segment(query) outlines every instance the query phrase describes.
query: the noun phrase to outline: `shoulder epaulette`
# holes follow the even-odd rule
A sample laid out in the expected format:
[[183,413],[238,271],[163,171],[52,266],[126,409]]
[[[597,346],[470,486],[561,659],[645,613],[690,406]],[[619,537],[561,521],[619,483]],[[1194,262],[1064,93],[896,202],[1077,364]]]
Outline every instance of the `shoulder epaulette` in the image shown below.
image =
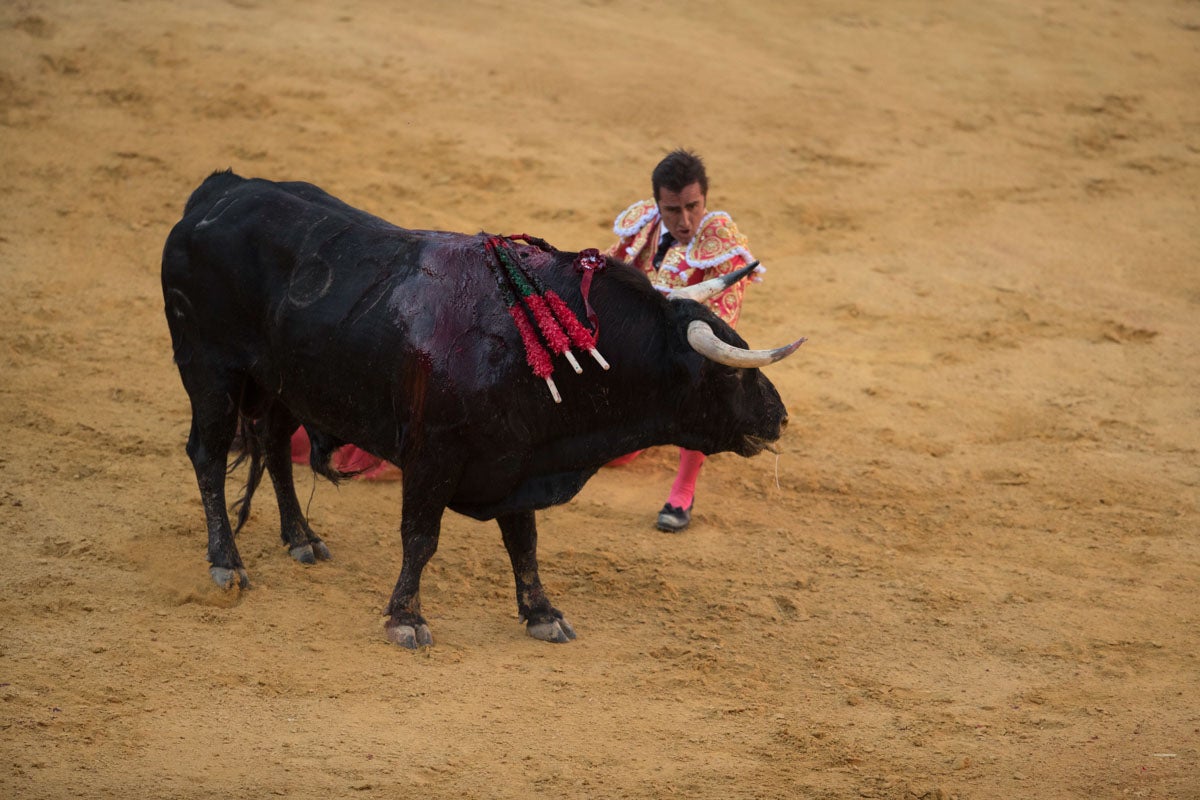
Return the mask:
[[687,249],[685,257],[690,266],[702,269],[710,269],[740,255],[748,262],[753,261],[746,238],[738,231],[730,216],[725,211],[714,211],[705,215],[701,222],[697,233],[693,238]]
[[614,222],[613,230],[616,235],[623,238],[633,236],[643,229],[647,224],[658,217],[658,207],[653,199],[637,201],[620,214],[619,214]]

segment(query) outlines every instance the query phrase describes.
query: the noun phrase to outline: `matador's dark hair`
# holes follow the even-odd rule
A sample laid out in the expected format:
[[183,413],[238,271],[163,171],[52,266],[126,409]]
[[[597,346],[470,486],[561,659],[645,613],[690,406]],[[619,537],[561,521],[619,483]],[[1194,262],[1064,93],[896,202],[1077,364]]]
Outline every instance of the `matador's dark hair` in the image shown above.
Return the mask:
[[655,200],[659,200],[660,190],[664,188],[677,193],[693,183],[699,183],[702,194],[707,196],[708,182],[705,166],[701,158],[693,152],[677,148],[661,160],[652,173],[652,186]]

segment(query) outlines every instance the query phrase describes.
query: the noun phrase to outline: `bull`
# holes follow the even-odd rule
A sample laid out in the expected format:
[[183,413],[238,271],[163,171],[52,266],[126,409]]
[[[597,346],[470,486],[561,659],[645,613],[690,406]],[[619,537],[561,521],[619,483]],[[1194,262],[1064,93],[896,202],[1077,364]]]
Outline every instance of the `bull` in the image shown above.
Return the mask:
[[436,550],[444,509],[498,523],[513,571],[519,615],[530,636],[555,643],[575,638],[575,630],[548,598],[538,575],[535,511],[569,501],[601,466],[617,456],[650,446],[671,444],[709,453],[728,451],[751,457],[779,439],[788,419],[778,392],[758,368],[788,355],[804,340],[767,352],[749,349],[736,332],[695,300],[730,284],[728,280],[665,297],[636,269],[608,258],[593,273],[587,298],[578,268],[580,254],[560,252],[537,239],[510,246],[519,268],[557,294],[577,317],[588,313],[599,324],[596,356],[610,369],[559,370],[556,404],[541,379],[530,371],[524,343],[498,289],[485,235],[402,229],[340,201],[310,183],[246,179],[227,171],[210,175],[190,197],[164,245],[161,282],[175,361],[191,404],[192,418],[186,449],[195,472],[206,517],[210,574],[219,586],[250,585],[226,505],[225,485],[231,445],[240,436],[252,458],[239,515],[239,530],[264,469],[274,485],[284,543],[294,559],[308,563],[330,558],[330,550],[308,524],[294,490],[289,438],[300,424],[310,433],[313,469],[337,480],[328,460],[334,448],[349,442],[402,468],[402,568],[385,613],[387,639],[409,649],[433,643],[418,592],[422,570]]

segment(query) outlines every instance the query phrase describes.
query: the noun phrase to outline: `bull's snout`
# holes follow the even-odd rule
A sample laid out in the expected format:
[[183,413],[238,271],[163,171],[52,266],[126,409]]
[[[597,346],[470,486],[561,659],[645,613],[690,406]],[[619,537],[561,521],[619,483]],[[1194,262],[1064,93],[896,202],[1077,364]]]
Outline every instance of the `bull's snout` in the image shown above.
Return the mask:
[[775,441],[772,442],[765,448],[769,451],[777,454],[781,452],[778,443],[782,437],[788,425],[788,416],[785,410],[779,422],[778,432],[775,438]]
[[778,428],[772,433],[764,432],[763,436],[746,435],[743,441],[743,448],[739,451],[742,456],[752,456],[764,451],[779,453],[777,442],[782,436],[788,424],[788,416],[785,410],[778,423]]

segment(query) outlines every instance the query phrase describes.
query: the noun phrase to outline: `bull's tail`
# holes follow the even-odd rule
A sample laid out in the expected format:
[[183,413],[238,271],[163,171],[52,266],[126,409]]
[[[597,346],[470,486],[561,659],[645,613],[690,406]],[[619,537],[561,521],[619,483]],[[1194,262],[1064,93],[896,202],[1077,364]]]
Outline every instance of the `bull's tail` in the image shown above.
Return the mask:
[[250,464],[246,483],[241,495],[230,508],[230,513],[236,515],[237,522],[234,531],[235,536],[249,519],[252,498],[261,481],[265,467],[265,461],[263,455],[263,446],[259,424],[244,416],[239,416],[238,433],[234,446],[240,450],[226,470],[229,475],[249,458]]
[[[249,469],[245,485],[240,496],[230,507],[230,515],[236,517],[235,535],[240,531],[250,516],[252,499],[261,481],[266,468],[264,436],[266,426],[264,419],[255,419],[239,414],[238,431],[233,447],[237,454],[227,468],[228,476],[249,460]],[[334,452],[345,443],[319,430],[305,426],[310,442],[310,465],[315,472],[335,484],[360,473],[356,471],[345,472],[334,468],[332,457]]]

